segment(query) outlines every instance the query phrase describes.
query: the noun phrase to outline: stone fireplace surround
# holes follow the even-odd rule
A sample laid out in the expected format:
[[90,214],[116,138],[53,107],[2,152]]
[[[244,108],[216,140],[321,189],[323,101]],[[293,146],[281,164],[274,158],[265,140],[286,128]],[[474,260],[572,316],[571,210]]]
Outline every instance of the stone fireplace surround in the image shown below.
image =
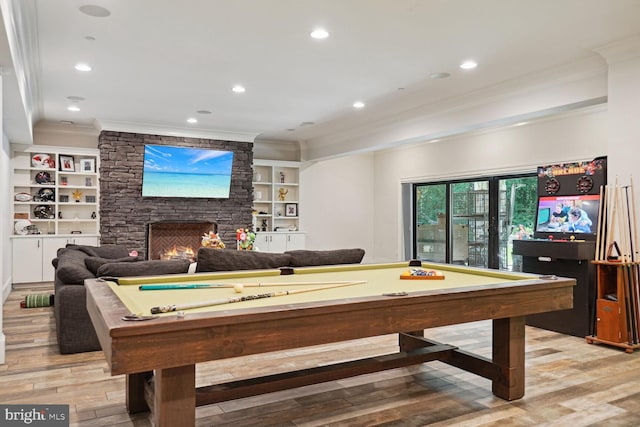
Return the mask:
[[[205,222],[217,224],[220,237],[227,246],[235,247],[235,229],[242,227],[249,227],[252,222],[252,208],[253,192],[252,183],[253,143],[130,133],[111,131],[102,131],[99,136],[100,168],[99,172],[100,188],[100,224],[101,244],[120,244],[137,251],[142,258],[147,259],[147,230],[148,224],[164,221],[179,223],[184,222]],[[145,144],[184,146],[228,150],[234,151],[230,197],[226,199],[197,199],[150,197],[141,196],[144,148]]]

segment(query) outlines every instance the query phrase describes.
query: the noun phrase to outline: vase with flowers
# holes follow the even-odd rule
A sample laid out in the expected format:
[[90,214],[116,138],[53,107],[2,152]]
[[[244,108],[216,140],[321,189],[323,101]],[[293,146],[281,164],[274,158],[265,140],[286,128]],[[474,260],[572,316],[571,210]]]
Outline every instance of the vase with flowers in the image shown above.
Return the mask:
[[254,245],[256,236],[252,230],[248,228],[240,228],[236,230],[237,244],[237,250],[246,250],[250,251],[254,249]]

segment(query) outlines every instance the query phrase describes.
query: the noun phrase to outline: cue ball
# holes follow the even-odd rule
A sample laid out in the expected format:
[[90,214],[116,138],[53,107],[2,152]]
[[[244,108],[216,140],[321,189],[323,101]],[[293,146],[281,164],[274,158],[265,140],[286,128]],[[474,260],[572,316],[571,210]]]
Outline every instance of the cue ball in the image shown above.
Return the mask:
[[234,287],[234,291],[237,293],[242,293],[244,288],[245,287],[241,284],[235,284]]

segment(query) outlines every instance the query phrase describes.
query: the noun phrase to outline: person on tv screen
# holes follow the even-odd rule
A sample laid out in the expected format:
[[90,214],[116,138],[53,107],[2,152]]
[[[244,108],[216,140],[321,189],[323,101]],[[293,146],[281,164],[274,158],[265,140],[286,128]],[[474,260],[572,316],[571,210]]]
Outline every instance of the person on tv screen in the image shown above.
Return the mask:
[[562,231],[573,232],[586,233],[590,233],[591,229],[592,221],[588,217],[585,211],[579,208],[574,208],[569,211],[568,221]]
[[568,216],[568,211],[564,210],[563,208],[563,204],[561,203],[557,203],[554,211],[551,216],[551,222],[554,223],[561,224],[565,222],[567,220]]

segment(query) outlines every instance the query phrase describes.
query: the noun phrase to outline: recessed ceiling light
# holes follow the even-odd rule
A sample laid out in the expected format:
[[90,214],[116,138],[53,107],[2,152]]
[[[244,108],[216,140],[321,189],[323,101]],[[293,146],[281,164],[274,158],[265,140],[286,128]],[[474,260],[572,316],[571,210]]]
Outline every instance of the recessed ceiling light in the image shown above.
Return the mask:
[[329,34],[325,29],[321,28],[315,28],[310,34],[311,37],[315,39],[323,39],[328,38]]
[[468,70],[476,68],[478,65],[475,61],[471,60],[468,60],[461,63],[460,68],[463,69]]
[[193,124],[198,122],[199,121],[195,118],[189,118],[188,117],[187,122]]
[[530,122],[525,121],[524,122],[520,122],[515,124],[514,126],[522,126],[527,124]]
[[59,123],[66,125],[73,125],[74,123],[73,121],[67,120],[61,120]]
[[78,106],[74,105],[71,105],[67,107],[68,112],[69,111],[76,112],[80,111],[80,108]]
[[353,107],[357,109],[365,108],[363,107],[365,106],[364,102],[360,101],[357,101],[353,103]]
[[76,96],[68,96],[67,99],[76,102],[85,100],[85,98],[84,97]]
[[84,5],[79,7],[79,10],[83,13],[90,16],[95,17],[106,17],[110,16],[111,12],[107,9],[99,6],[93,5]]
[[246,91],[245,87],[244,87],[240,85],[235,85],[232,89],[233,92],[238,93],[244,93]]
[[85,63],[78,63],[73,67],[78,71],[87,72],[92,70],[91,66]]
[[434,79],[441,79],[450,77],[450,74],[446,72],[437,72],[429,74],[429,78]]

